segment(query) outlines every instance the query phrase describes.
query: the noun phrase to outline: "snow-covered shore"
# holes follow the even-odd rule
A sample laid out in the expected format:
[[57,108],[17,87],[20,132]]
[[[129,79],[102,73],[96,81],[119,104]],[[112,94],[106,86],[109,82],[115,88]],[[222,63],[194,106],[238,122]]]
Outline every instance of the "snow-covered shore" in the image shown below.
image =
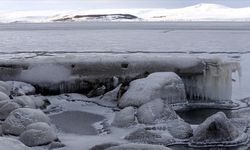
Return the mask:
[[250,21],[250,8],[231,8],[226,6],[215,4],[202,4],[204,3],[182,8],[167,9],[167,8],[130,9],[99,9],[76,11],[22,11],[0,12],[0,23],[26,22],[38,23],[53,22],[63,22],[68,21],[72,22],[93,21]]

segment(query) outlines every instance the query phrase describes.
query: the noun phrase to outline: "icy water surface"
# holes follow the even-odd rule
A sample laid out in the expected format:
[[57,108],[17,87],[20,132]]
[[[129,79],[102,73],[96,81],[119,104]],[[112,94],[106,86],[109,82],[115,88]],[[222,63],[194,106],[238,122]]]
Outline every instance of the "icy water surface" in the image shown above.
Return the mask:
[[52,124],[54,124],[57,128],[60,131],[66,133],[82,135],[95,135],[97,134],[96,130],[92,125],[97,122],[101,121],[105,118],[102,116],[85,112],[75,111],[66,111],[59,114],[51,115],[50,117]]
[[93,51],[106,51],[120,52],[129,51],[134,52],[138,51],[169,52],[250,52],[250,23],[248,22],[189,22],[137,22],[117,23],[99,22],[85,22],[83,23],[56,23],[26,24],[17,23],[9,24],[0,24],[0,52],[27,51],[76,51],[80,52]]

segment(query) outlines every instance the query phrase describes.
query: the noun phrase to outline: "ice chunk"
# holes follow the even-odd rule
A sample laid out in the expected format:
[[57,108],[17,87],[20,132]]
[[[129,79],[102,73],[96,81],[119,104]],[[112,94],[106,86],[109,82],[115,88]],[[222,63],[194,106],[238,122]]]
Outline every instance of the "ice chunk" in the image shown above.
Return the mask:
[[180,139],[185,139],[190,138],[193,134],[193,130],[189,124],[183,121],[179,120],[175,119],[177,120],[169,121],[167,124],[167,128],[170,134],[174,137]]
[[184,85],[181,78],[176,74],[172,72],[159,72],[157,73],[153,73],[151,74],[146,78],[135,80],[131,82],[128,89],[124,94],[119,101],[119,106],[123,108],[127,106],[134,106],[138,107],[148,102],[156,99],[159,98],[163,99],[167,103],[172,104],[181,103],[185,103],[186,101],[186,95],[184,87]]
[[203,101],[210,101],[231,100],[232,92],[232,73],[237,70],[239,73],[240,71],[240,66],[238,63],[228,62],[224,62],[219,59],[215,59],[217,60],[211,60],[206,62],[206,69],[204,69],[204,71],[202,75],[193,76],[187,77],[183,77],[183,80],[185,84],[186,94],[187,92],[187,98],[192,101],[194,100]]
[[4,93],[0,91],[0,101],[9,100],[10,99],[9,96]]
[[22,107],[32,108],[35,109],[36,107],[36,105],[34,101],[31,97],[23,95],[24,96],[21,96],[15,97],[13,101],[17,103]]

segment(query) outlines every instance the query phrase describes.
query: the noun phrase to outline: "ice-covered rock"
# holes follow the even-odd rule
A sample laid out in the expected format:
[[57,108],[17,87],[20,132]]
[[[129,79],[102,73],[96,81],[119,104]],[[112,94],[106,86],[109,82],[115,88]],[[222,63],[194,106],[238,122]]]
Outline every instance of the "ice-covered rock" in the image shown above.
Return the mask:
[[67,146],[66,145],[60,142],[52,142],[49,146],[48,150],[52,150],[60,148]]
[[2,124],[4,134],[20,135],[25,130],[27,126],[33,123],[40,122],[50,123],[50,120],[47,115],[46,115],[40,110],[28,108],[18,108],[10,113],[9,115],[3,123],[3,126]]
[[17,103],[22,107],[35,108],[36,108],[36,105],[34,101],[31,97],[25,95],[21,96],[15,97],[13,101]]
[[34,101],[36,108],[45,109],[51,104],[48,99],[44,96],[38,95],[35,96],[33,95],[28,96]]
[[127,107],[118,112],[116,112],[114,119],[112,123],[113,126],[120,127],[128,127],[135,124],[135,118],[136,120],[135,116],[136,110],[132,107]]
[[167,124],[167,128],[170,134],[174,137],[180,139],[185,139],[190,138],[193,134],[193,130],[189,124],[181,120],[176,120],[178,119],[171,121],[170,120]]
[[184,103],[187,102],[186,97],[185,88],[184,90],[184,85],[181,78],[176,74],[172,72],[159,72],[157,73],[153,73],[151,74],[146,78],[135,80],[131,82],[128,89],[124,94],[119,101],[119,106],[123,108],[129,106],[134,106],[138,107],[150,101],[160,98],[170,104],[180,103]]
[[0,101],[9,100],[10,99],[9,96],[4,93],[0,91]]
[[169,136],[163,135],[165,136],[160,135],[159,133],[155,133],[150,131],[148,131],[142,128],[138,129],[134,131],[125,137],[125,139],[131,142],[138,143],[154,144],[163,145],[167,145],[171,144],[175,142],[173,138]]
[[5,120],[10,113],[15,110],[21,107],[20,106],[20,105],[16,103],[11,101],[7,101],[7,103],[0,107],[0,120]]
[[30,95],[35,94],[35,87],[30,84],[22,82],[16,81],[6,81],[6,83],[11,89],[11,95],[15,96]]
[[137,113],[137,118],[139,123],[147,124],[151,124],[158,123],[168,120],[178,119],[178,116],[168,103],[167,103],[161,99],[157,99],[153,101],[151,101],[145,104],[138,108]]
[[162,146],[158,145],[144,144],[138,144],[130,143],[128,144],[124,144],[117,146],[111,147],[107,149],[104,150],[170,150],[172,149]]
[[118,94],[121,87],[121,85],[118,85],[116,88],[111,91],[108,92],[101,97],[101,100],[106,101],[117,101],[118,99]]
[[4,81],[0,81],[0,91],[6,94],[6,95],[10,95],[10,89],[11,89],[9,85],[5,82]]
[[2,137],[0,137],[0,146],[1,150],[30,150],[32,149],[26,146],[18,140],[10,138]]
[[31,124],[26,127],[26,131],[23,132],[20,136],[20,141],[24,143],[26,145],[31,147],[35,146],[46,145],[52,142],[57,139],[56,133],[54,131],[47,123],[42,122],[39,122]]
[[206,119],[206,120],[195,129],[193,137],[192,136],[190,140],[191,146],[202,147],[207,146],[211,146],[222,145],[227,146],[236,144],[241,143],[247,141],[248,137],[243,133],[238,130],[226,116],[223,112],[219,112],[215,114]]

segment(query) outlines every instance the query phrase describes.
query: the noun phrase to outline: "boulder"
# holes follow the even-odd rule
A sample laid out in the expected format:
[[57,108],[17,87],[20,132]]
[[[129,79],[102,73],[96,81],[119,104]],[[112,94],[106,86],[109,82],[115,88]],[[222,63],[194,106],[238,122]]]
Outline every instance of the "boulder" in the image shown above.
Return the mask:
[[26,131],[23,132],[20,136],[20,141],[24,143],[26,145],[31,147],[36,146],[45,145],[49,144],[55,140],[57,139],[56,133],[54,131],[47,123],[42,122],[39,122],[31,124],[30,125],[26,127]]
[[10,95],[10,92],[11,88],[6,82],[0,81],[0,91],[6,94],[6,95]]
[[32,149],[26,146],[18,140],[10,138],[2,137],[0,137],[0,146],[2,150],[30,150]]
[[171,107],[169,104],[165,103],[164,102],[162,99],[157,99],[153,101],[151,101],[145,104],[138,108],[137,114],[137,118],[139,123],[148,124],[152,124],[164,122],[164,121],[178,119],[178,115],[175,112]]
[[142,143],[151,144],[164,145],[168,145],[173,143],[174,141],[174,139],[172,137],[168,136],[161,136],[160,134],[145,130],[146,129],[141,128],[139,129],[138,129],[134,131],[125,137],[125,139],[131,142],[136,143]]
[[104,150],[170,150],[172,149],[162,146],[158,145],[144,144],[140,144],[130,143],[128,144],[123,144],[118,146],[114,146],[107,149]]
[[19,108],[20,108],[19,104],[16,103],[11,101],[9,101],[1,107],[0,108],[0,120],[5,120],[10,113],[15,110]]
[[36,107],[36,105],[34,101],[31,97],[27,96],[23,95],[25,96],[21,96],[15,97],[13,101],[17,103],[22,107],[32,108],[35,109]]
[[167,129],[171,135],[175,138],[181,139],[185,139],[190,138],[193,134],[193,130],[189,124],[181,120],[176,120],[178,119],[171,121],[170,120],[167,124]]
[[0,91],[0,101],[10,100],[8,99],[10,99],[9,96],[4,93]]
[[52,142],[49,146],[48,150],[51,150],[61,148],[66,146],[66,145],[60,142]]
[[159,98],[163,99],[167,103],[172,104],[181,103],[185,103],[187,102],[186,97],[186,95],[183,82],[181,78],[176,74],[172,72],[159,72],[157,73],[153,73],[151,74],[146,78],[135,80],[131,82],[128,89],[119,100],[119,107],[123,108],[129,106],[133,106],[138,107],[151,101]]
[[19,135],[25,130],[27,126],[33,123],[40,122],[50,123],[50,120],[47,115],[46,115],[40,110],[33,109],[29,108],[18,108],[10,113],[9,115],[5,120],[2,125],[3,130],[4,134]]
[[135,116],[136,110],[132,107],[127,107],[123,109],[118,112],[115,113],[115,115],[114,119],[112,123],[113,126],[120,127],[128,127],[135,124],[135,118],[136,120]]
[[11,95],[16,96],[28,95],[32,95],[35,94],[35,87],[30,84],[22,82],[16,81],[7,81],[6,83],[11,89]]
[[118,99],[118,94],[121,87],[121,85],[118,86],[114,89],[113,90],[108,92],[101,97],[101,100],[106,101],[117,101]]
[[192,136],[190,140],[191,146],[200,146],[202,147],[207,146],[226,145],[224,146],[238,144],[247,140],[247,136],[241,136],[244,134],[238,130],[226,116],[223,112],[219,112],[215,114],[206,119],[206,120],[195,129],[193,137]]

